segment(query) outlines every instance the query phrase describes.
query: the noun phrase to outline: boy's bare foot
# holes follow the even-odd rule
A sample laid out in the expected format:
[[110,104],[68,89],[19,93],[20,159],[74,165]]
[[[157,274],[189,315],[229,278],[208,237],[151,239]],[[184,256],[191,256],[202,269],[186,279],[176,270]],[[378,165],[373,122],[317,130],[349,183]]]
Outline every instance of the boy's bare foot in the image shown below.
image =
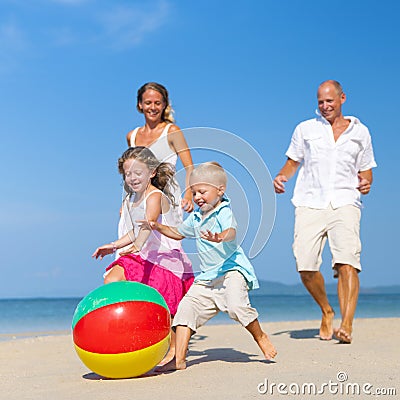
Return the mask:
[[267,334],[263,332],[259,339],[255,339],[258,345],[262,351],[266,359],[269,360],[273,359],[277,354],[277,352],[274,346],[270,340]]
[[325,314],[323,314],[321,322],[319,334],[320,340],[331,340],[333,335],[333,321],[335,313],[333,309],[330,309],[332,310]]
[[156,367],[155,372],[165,372],[169,371],[182,370],[186,369],[186,363],[185,361],[177,362],[175,356],[173,359],[164,365],[160,366],[161,367]]
[[337,339],[338,339],[340,343],[349,344],[352,342],[352,337],[345,329],[341,327],[342,328],[336,329],[334,330],[334,334]]

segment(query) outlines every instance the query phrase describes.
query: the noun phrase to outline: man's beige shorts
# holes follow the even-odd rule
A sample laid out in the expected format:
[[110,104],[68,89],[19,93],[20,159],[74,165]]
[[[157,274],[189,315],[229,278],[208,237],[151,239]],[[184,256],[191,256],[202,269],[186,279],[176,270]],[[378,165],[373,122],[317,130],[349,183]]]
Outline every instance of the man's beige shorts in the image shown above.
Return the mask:
[[318,271],[322,262],[322,254],[327,238],[332,256],[332,268],[334,268],[334,277],[338,276],[335,268],[335,264],[347,264],[361,271],[360,256],[361,251],[360,230],[360,224],[361,210],[357,207],[351,205],[347,205],[334,209],[330,206],[326,209],[313,209],[306,207],[296,207],[293,250],[298,271]]
[[220,311],[225,312],[234,320],[240,322],[243,326],[247,326],[257,318],[258,314],[256,310],[252,308],[249,300],[247,283],[243,275],[237,271],[229,271],[224,275],[211,281],[203,282],[195,282],[190,288],[179,304],[178,309],[173,321],[173,327],[180,325],[187,326],[194,332]]

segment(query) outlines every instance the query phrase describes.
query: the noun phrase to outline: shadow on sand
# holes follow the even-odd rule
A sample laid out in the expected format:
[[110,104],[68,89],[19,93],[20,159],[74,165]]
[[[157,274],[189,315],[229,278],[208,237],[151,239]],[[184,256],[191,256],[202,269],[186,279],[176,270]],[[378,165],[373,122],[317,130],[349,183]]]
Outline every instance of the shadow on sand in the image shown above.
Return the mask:
[[[205,362],[220,361],[231,363],[248,363],[250,362],[275,363],[275,361],[265,360],[259,360],[260,354],[250,354],[239,351],[232,348],[212,348],[202,351],[190,350],[188,354],[190,358],[193,357],[198,357],[195,359],[190,359],[187,363],[188,367]],[[257,357],[257,360],[252,358]]]
[[319,329],[303,329],[299,330],[287,330],[273,333],[272,335],[276,336],[278,335],[289,334],[290,338],[295,339],[312,339],[319,338]]
[[[199,351],[191,349],[194,342],[200,342],[205,340],[207,336],[196,334],[195,333],[190,340],[189,346],[187,367],[206,362],[221,361],[231,363],[244,363],[255,362],[269,364],[274,364],[276,361],[266,360],[259,360],[260,354],[250,354],[239,351],[232,348],[213,348],[202,351]],[[93,372],[82,375],[82,378],[89,380],[118,380],[114,378],[107,378],[99,375]],[[141,379],[150,377],[161,374],[152,370],[140,376],[129,378],[122,378],[125,379]],[[173,371],[164,373],[173,373]],[[195,357],[195,360],[190,358]],[[257,357],[257,360],[252,358]]]

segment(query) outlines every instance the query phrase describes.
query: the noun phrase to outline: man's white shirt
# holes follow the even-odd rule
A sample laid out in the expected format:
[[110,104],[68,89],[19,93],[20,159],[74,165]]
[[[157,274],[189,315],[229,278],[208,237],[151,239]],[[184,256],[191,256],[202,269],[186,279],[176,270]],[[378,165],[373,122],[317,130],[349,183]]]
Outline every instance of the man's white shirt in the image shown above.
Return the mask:
[[351,122],[335,143],[332,127],[329,122],[321,116],[302,122],[295,128],[286,156],[293,160],[301,163],[293,195],[292,202],[295,206],[303,206],[320,209],[325,209],[331,204],[335,208],[350,204],[361,208],[360,193],[357,188],[359,182],[358,175],[359,171],[365,171],[377,166],[374,157],[371,138],[368,128],[353,116],[345,116]]

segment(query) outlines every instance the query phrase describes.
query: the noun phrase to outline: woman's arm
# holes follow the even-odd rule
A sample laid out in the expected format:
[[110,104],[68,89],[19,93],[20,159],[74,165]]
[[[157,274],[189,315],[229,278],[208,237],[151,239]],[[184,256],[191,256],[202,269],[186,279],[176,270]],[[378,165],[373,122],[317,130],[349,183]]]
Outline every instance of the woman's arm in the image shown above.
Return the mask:
[[131,130],[131,132],[130,130],[126,136],[127,143],[128,147],[131,147],[131,137],[134,131],[135,130]]
[[194,208],[191,191],[189,189],[189,179],[190,175],[194,168],[192,159],[189,147],[183,134],[179,127],[173,124],[169,130],[168,139],[170,145],[174,150],[179,157],[181,161],[186,173],[185,184],[185,191],[184,195],[182,199],[182,206],[186,212],[191,212]]

